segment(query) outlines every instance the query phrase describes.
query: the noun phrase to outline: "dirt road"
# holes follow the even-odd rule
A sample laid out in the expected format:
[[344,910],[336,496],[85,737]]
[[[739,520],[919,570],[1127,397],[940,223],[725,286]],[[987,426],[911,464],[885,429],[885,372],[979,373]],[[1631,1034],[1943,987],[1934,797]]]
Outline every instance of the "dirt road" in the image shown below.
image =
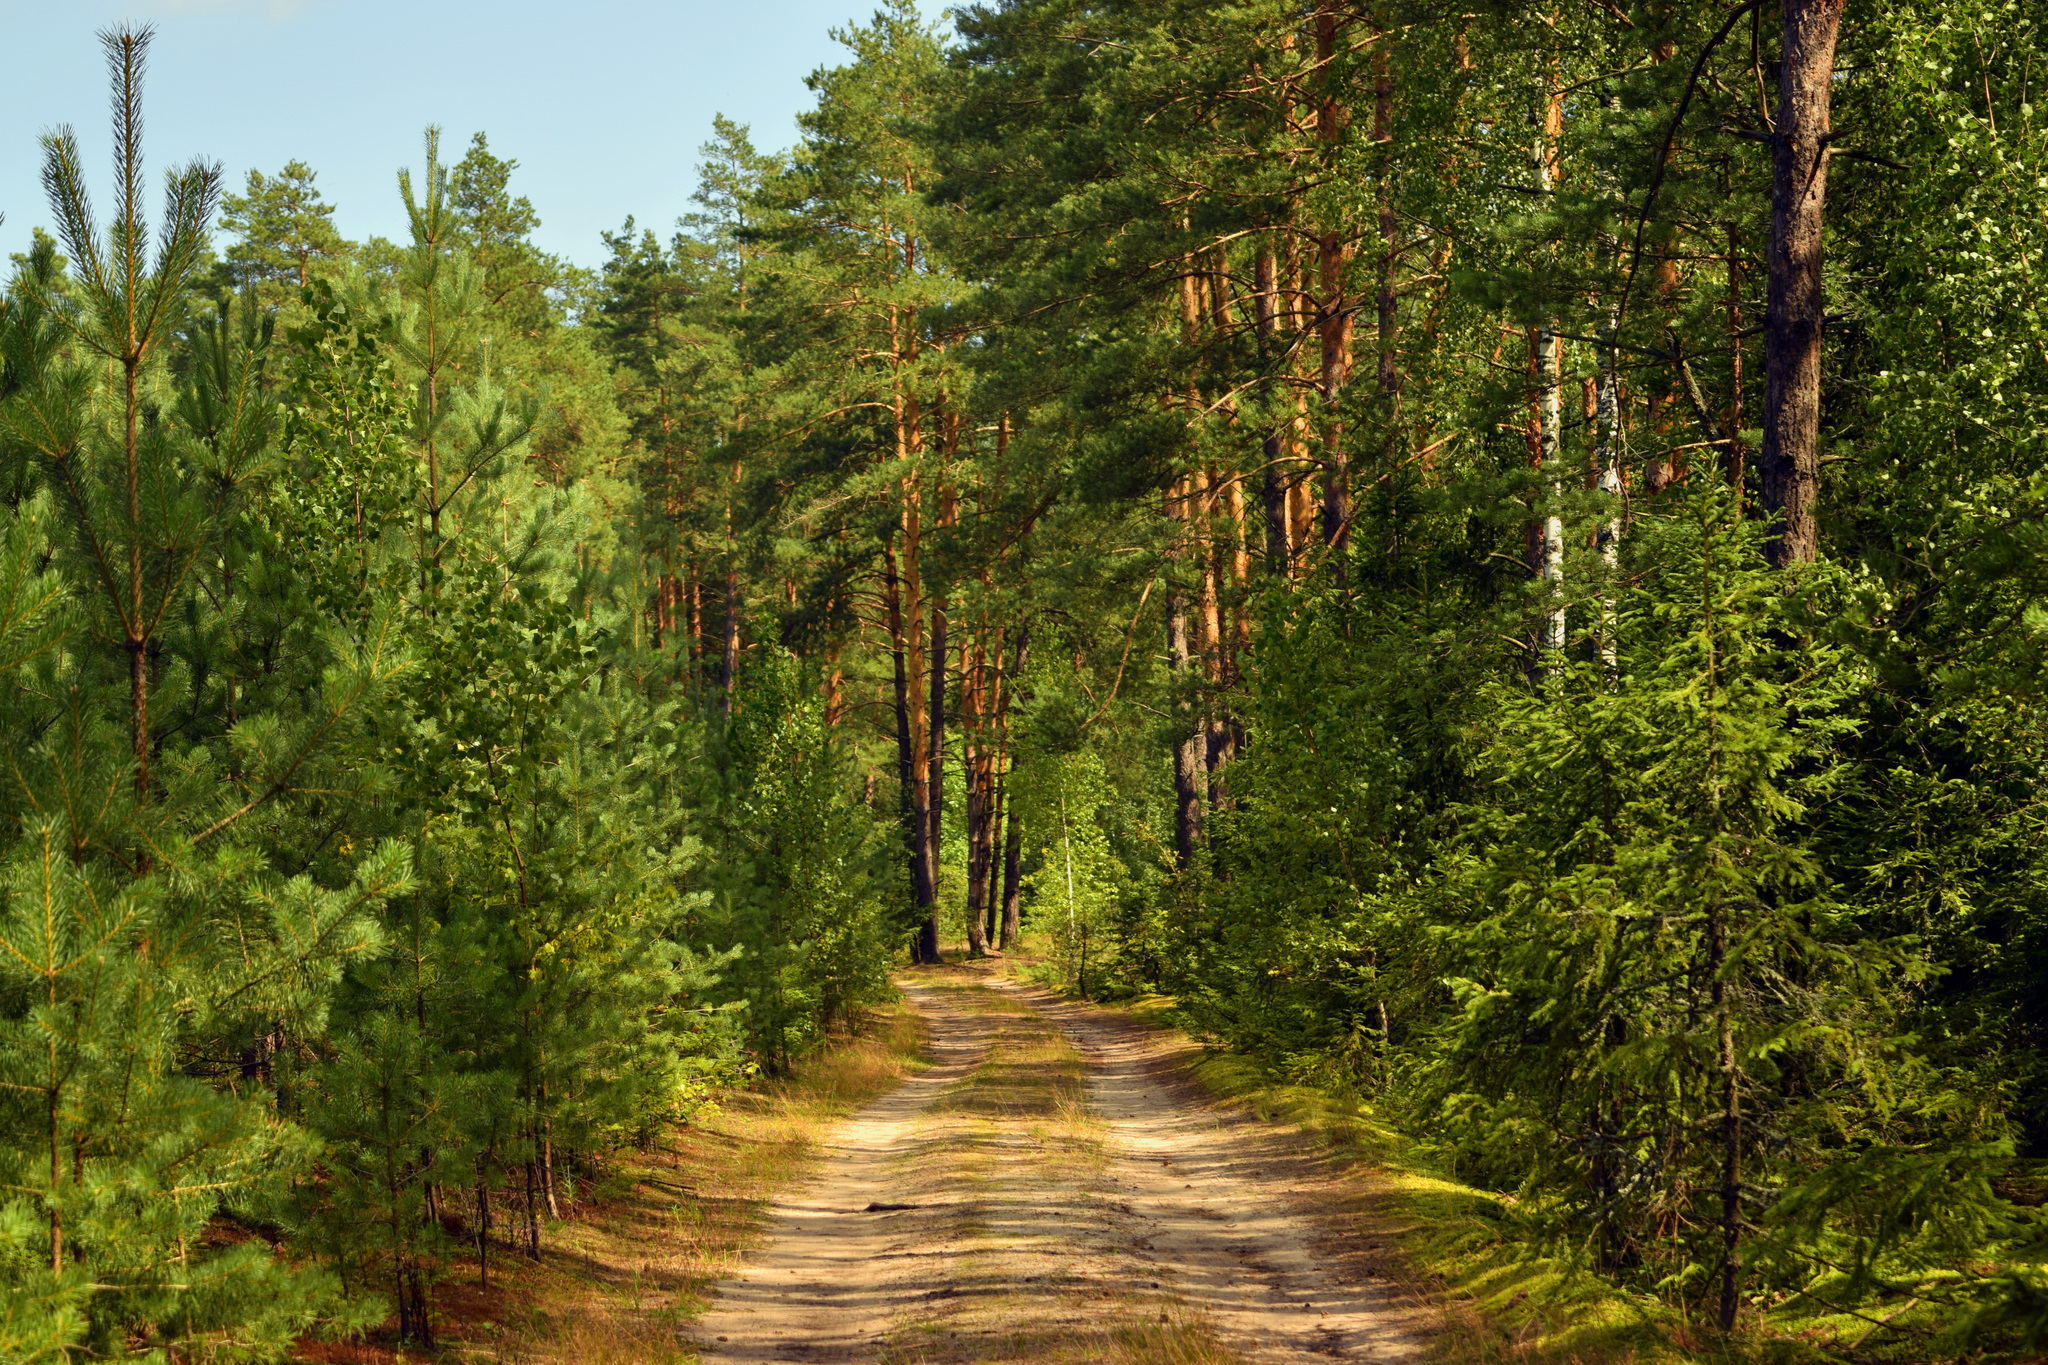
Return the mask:
[[931,1030],[933,1067],[856,1115],[833,1135],[817,1178],[775,1205],[770,1241],[692,1331],[709,1362],[1169,1361],[1183,1363],[1420,1360],[1427,1314],[1336,1246],[1314,1207],[1332,1178],[1294,1137],[1203,1102],[1173,1065],[1161,1037],[1102,1011],[965,972],[931,972],[906,988]]

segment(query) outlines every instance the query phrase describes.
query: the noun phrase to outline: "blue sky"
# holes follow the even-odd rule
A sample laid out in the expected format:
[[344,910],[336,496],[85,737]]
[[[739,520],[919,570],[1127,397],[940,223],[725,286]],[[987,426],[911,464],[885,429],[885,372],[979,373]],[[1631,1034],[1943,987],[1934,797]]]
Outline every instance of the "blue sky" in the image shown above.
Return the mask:
[[[121,18],[154,23],[158,30],[145,97],[150,178],[198,153],[221,162],[234,189],[252,168],[272,172],[294,157],[310,163],[346,237],[402,236],[395,170],[420,163],[422,128],[439,123],[452,162],[477,130],[486,131],[494,154],[519,160],[513,186],[532,200],[543,222],[535,238],[543,248],[589,266],[602,260],[601,232],[630,214],[662,231],[687,209],[698,153],[717,111],[752,125],[758,146],[785,147],[794,137],[794,117],[810,103],[803,76],[841,58],[826,30],[872,13],[875,0],[714,0],[451,3],[447,0],[51,0],[34,4],[8,3],[9,72],[0,92],[0,244],[20,251],[32,226],[49,224],[39,183],[38,132],[65,122],[76,126],[100,206],[110,189],[106,77],[95,30]],[[945,0],[919,0],[929,18],[942,15]]]

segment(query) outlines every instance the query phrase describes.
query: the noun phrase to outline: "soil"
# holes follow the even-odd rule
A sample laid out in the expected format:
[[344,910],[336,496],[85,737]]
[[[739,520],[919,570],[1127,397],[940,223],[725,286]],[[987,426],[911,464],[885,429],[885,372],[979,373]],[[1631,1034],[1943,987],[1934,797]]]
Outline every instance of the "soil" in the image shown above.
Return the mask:
[[1186,1043],[1108,1012],[967,969],[928,969],[905,983],[905,995],[928,1021],[933,1066],[856,1114],[830,1137],[817,1177],[775,1202],[768,1241],[690,1332],[709,1362],[962,1362],[1004,1360],[1186,1363],[1421,1360],[1433,1320],[1428,1305],[1390,1279],[1355,1217],[1339,1218],[1341,1180],[1300,1136],[1211,1101],[1185,1076]]

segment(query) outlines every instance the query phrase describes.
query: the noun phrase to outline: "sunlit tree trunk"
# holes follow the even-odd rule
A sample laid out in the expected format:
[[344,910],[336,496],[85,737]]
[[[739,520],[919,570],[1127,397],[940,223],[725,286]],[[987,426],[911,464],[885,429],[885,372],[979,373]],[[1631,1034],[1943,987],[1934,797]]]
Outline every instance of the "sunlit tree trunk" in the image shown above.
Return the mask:
[[991,815],[986,723],[985,697],[986,622],[974,635],[971,643],[963,637],[960,648],[961,701],[959,711],[962,740],[964,804],[968,857],[966,908],[968,947],[970,957],[982,957],[988,948],[984,918],[987,883],[986,833]]
[[[1002,877],[1000,946],[1005,952],[1017,948],[1020,939],[1021,885],[1021,827],[1013,813],[1006,819]],[[1030,624],[1027,618],[1018,626],[1010,677],[1011,704],[1025,700],[1021,685],[1028,666]],[[1009,777],[1014,779],[1016,759],[1012,756]]]
[[[1265,539],[1265,565],[1268,575],[1277,579],[1287,574],[1293,558],[1287,505],[1288,492],[1281,421],[1272,420],[1261,433],[1261,484]],[[1261,367],[1269,373],[1276,359],[1280,305],[1278,267],[1270,240],[1262,238],[1255,259],[1255,282],[1254,303],[1257,341]],[[1270,391],[1264,398],[1269,407],[1276,401]]]
[[[1206,786],[1205,737],[1194,695],[1200,688],[1199,669],[1191,644],[1188,595],[1179,582],[1181,565],[1170,564],[1167,610],[1169,662],[1182,695],[1175,705],[1178,735],[1173,748],[1176,803],[1176,849],[1179,866],[1184,870],[1192,866],[1201,837]],[[1188,479],[1181,479],[1168,491],[1168,517],[1177,522],[1175,560],[1183,559],[1190,550],[1189,505],[1193,498]]]
[[[1349,371],[1353,318],[1347,301],[1345,274],[1351,252],[1343,230],[1335,223],[1324,223],[1317,237],[1318,309],[1324,498],[1322,516],[1328,571],[1340,586],[1345,585],[1352,502],[1341,400]],[[1338,95],[1335,52],[1343,11],[1331,0],[1320,0],[1315,18],[1319,89],[1315,118],[1316,133],[1332,173],[1348,112]]]
[[1816,504],[1818,492],[1820,389],[1824,311],[1822,268],[1831,89],[1842,0],[1784,0],[1778,112],[1773,136],[1772,229],[1768,267],[1763,437],[1758,466],[1764,512],[1782,519],[1778,532],[1766,544],[1767,558],[1778,567],[1813,559],[1817,552]]
[[[1542,493],[1548,505],[1543,522],[1544,625],[1541,648],[1546,657],[1560,654],[1565,647],[1567,618],[1564,592],[1564,527],[1558,504],[1562,495],[1560,383],[1561,379],[1561,347],[1554,318],[1540,326],[1536,356],[1539,394],[1539,462],[1543,472]],[[1537,143],[1535,158],[1539,191],[1548,195],[1557,183],[1558,142],[1562,132],[1563,109],[1553,65],[1542,119],[1543,135]]]

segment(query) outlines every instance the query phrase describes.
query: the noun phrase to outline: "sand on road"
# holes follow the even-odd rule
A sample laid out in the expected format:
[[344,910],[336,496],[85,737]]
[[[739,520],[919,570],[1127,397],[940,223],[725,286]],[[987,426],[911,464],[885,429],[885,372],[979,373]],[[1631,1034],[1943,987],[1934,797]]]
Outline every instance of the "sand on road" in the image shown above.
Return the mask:
[[959,1362],[1003,1360],[1165,1362],[1414,1361],[1425,1353],[1428,1308],[1376,1272],[1320,1213],[1335,1177],[1299,1137],[1207,1101],[1177,1067],[1170,1038],[1104,1011],[964,969],[927,969],[904,983],[905,995],[928,1021],[932,1067],[850,1118],[828,1137],[816,1177],[774,1202],[767,1242],[690,1332],[709,1362]]

